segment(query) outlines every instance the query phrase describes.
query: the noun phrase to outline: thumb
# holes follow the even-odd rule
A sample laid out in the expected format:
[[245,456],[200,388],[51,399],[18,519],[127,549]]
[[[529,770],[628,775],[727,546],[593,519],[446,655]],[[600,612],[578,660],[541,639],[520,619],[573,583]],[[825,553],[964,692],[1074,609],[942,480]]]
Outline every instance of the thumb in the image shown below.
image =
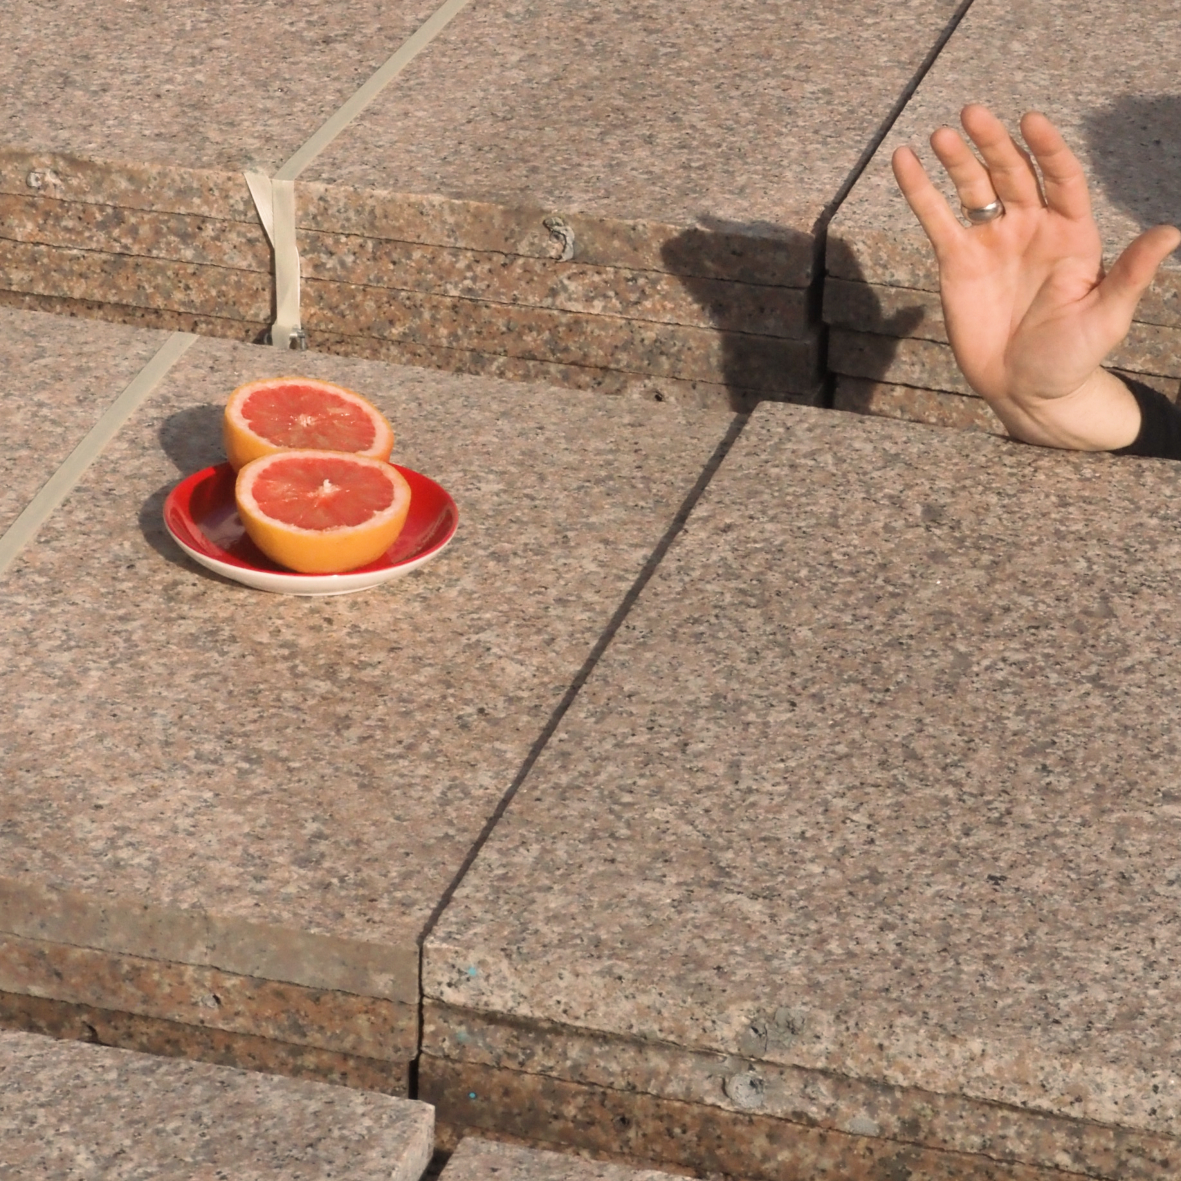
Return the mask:
[[1135,308],[1143,293],[1152,281],[1159,267],[1166,257],[1181,244],[1181,231],[1172,226],[1162,225],[1146,231],[1133,241],[1121,254],[1099,286],[1100,303],[1108,313],[1124,322],[1124,332],[1130,325]]

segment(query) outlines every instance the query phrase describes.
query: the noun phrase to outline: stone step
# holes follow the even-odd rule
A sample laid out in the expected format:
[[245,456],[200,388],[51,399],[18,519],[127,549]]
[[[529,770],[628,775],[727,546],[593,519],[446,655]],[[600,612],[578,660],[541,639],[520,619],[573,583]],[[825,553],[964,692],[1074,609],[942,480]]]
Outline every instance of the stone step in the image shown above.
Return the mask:
[[733,1176],[952,1179],[1164,1181],[1181,1173],[1181,1098],[1176,1071],[1181,997],[1171,966],[1176,922],[1179,756],[1170,721],[1181,704],[1174,654],[1181,465],[1020,448],[998,439],[767,403],[757,409],[426,942],[420,1096],[436,1105],[441,1124]]
[[[807,401],[820,397],[824,370],[815,308],[822,227],[848,179],[960,5],[957,0],[916,0],[903,10],[882,0],[749,0],[717,6],[682,0],[645,14],[607,0],[560,10],[494,0],[464,6],[388,87],[298,175],[296,201],[304,325],[314,347],[338,353],[727,408],[761,396]],[[153,17],[185,32],[165,53],[135,7],[104,0],[83,25],[21,0],[0,17],[0,74],[14,79],[0,98],[6,131],[0,144],[0,299],[12,305],[251,340],[263,338],[272,314],[271,252],[242,174],[248,168],[274,174],[433,12],[422,0],[343,7],[323,1],[295,17],[175,0]],[[60,91],[69,100],[46,106],[43,95]]]
[[0,1177],[32,1181],[100,1176],[105,1181],[149,1177],[163,1181],[229,1177],[280,1177],[301,1181],[418,1181],[432,1156],[434,1111],[426,1104],[360,1091],[53,1039],[0,1030]]
[[[984,101],[1016,132],[1021,114],[1040,109],[1054,121],[1084,166],[1108,263],[1136,236],[1151,225],[1180,222],[1177,126],[1180,110],[1172,62],[1158,49],[1181,33],[1176,5],[1151,1],[1134,8],[1102,2],[1068,14],[1053,0],[1035,0],[1015,6],[1000,0],[975,0],[832,221],[828,241],[824,319],[833,329],[827,363],[837,378],[835,405],[935,423],[1000,428],[985,406],[965,406],[962,395],[971,395],[950,355],[938,300],[938,276],[931,248],[893,181],[889,157],[902,143],[912,145],[955,209],[959,203],[927,141],[932,131],[944,124],[959,126],[959,110],[968,101]],[[1110,358],[1113,366],[1132,373],[1176,399],[1181,388],[1181,257],[1172,255],[1141,302],[1129,338]]]
[[472,1137],[463,1140],[441,1173],[441,1181],[674,1181],[674,1175],[658,1171],[590,1160],[571,1155],[529,1148]]
[[[405,1093],[419,1037],[419,940],[530,759],[732,425],[731,414],[626,400],[576,398],[561,390],[306,352],[299,369],[363,392],[388,414],[398,435],[394,459],[441,482],[459,505],[459,534],[441,557],[406,579],[356,595],[311,599],[254,592],[195,566],[163,531],[162,501],[181,477],[222,459],[220,407],[236,384],[290,368],[277,350],[200,337],[177,361],[0,577],[0,771],[6,786],[0,841],[0,1020],[10,1025],[167,1053]],[[43,447],[74,439],[166,335],[0,309],[0,354],[5,372],[22,374],[30,426],[0,439],[4,465],[18,468]],[[30,496],[48,471],[19,485]]]

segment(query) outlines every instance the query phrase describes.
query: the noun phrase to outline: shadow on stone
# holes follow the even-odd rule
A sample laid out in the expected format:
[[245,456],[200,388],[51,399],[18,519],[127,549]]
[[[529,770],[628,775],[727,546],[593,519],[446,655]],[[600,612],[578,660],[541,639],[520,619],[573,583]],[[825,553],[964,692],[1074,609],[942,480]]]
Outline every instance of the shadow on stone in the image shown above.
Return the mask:
[[828,329],[821,316],[826,273],[840,274],[839,321],[842,347],[853,346],[852,369],[860,385],[847,395],[841,408],[872,413],[872,399],[864,383],[881,382],[890,370],[900,339],[912,334],[925,315],[921,305],[886,313],[872,287],[865,282],[852,250],[840,239],[827,242],[827,265],[820,265],[813,236],[771,225],[740,225],[703,219],[701,224],[677,235],[661,248],[666,269],[677,277],[721,334],[723,378],[734,410],[748,410],[761,399],[831,405],[836,374],[828,363]]
[[[185,408],[169,416],[160,426],[158,436],[162,449],[177,468],[179,478],[225,460],[221,429],[223,408],[213,405]],[[166,497],[178,481],[171,481],[152,493],[142,504],[139,514],[139,525],[145,540],[163,557],[172,564],[187,569],[197,569],[213,578],[217,576],[191,562],[171,538],[163,524],[163,508]]]
[[[902,339],[914,336],[927,315],[921,301],[907,307],[904,288],[892,291],[902,302],[888,313],[873,286],[867,282],[854,249],[845,240],[831,236],[826,244],[823,314],[828,334],[826,360],[833,392],[830,404],[839,409],[868,414],[887,412],[881,397],[880,383],[891,381],[893,363]],[[906,386],[897,385],[889,408],[890,416],[924,418],[917,406],[907,404]]]
[[662,259],[669,274],[675,275],[721,335],[721,374],[734,410],[749,410],[758,400],[815,401],[814,387],[818,384],[814,360],[815,348],[808,343],[819,327],[811,293],[805,289],[814,251],[812,236],[771,225],[745,225],[703,219],[701,225],[685,230],[661,246]]
[[1143,230],[1158,224],[1181,225],[1181,94],[1151,96],[1125,95],[1106,106],[1090,112],[1084,119],[1094,178],[1110,201],[1135,218]]

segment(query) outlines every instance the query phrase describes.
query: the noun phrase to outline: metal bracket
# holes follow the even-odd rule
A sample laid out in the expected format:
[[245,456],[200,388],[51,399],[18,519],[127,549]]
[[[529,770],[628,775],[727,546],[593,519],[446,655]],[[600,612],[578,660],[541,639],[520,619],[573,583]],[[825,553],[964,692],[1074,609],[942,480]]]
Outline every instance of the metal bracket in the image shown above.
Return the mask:
[[550,215],[543,220],[543,225],[549,232],[552,238],[561,248],[560,254],[554,255],[555,261],[571,261],[575,255],[575,237],[574,230],[559,215]]
[[[293,341],[297,351],[306,351],[308,348],[308,339],[305,331],[301,328],[289,333],[289,338],[286,348],[290,352]],[[265,343],[268,345],[274,345],[273,332],[268,330],[265,337]]]

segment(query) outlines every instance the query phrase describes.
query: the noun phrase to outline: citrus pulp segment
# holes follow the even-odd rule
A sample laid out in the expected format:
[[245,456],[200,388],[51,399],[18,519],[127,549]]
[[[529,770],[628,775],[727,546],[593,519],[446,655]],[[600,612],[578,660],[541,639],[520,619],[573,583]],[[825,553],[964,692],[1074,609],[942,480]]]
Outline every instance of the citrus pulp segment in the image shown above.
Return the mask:
[[332,450],[287,450],[260,458],[243,466],[236,478],[235,500],[244,527],[256,546],[270,559],[296,572],[312,574],[338,573],[355,569],[376,560],[394,544],[406,521],[411,499],[410,485],[394,466],[379,460]]
[[316,449],[355,453],[387,461],[394,445],[394,434],[385,417],[363,397],[339,385],[301,377],[266,378],[237,387],[230,396],[223,418],[223,434],[227,457],[235,470],[254,459],[288,449]]

